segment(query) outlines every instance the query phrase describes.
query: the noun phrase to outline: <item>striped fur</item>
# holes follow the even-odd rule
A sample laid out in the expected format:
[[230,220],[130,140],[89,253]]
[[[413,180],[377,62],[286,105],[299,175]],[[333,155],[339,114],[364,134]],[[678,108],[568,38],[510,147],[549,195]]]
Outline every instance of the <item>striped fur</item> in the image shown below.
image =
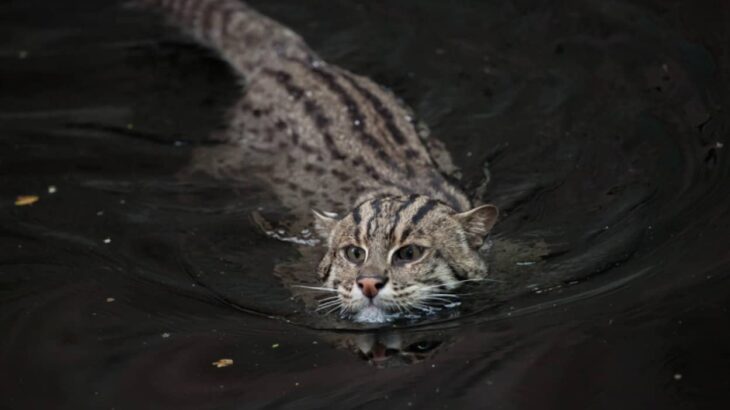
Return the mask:
[[[465,282],[479,280],[487,274],[487,265],[477,251],[481,247],[484,238],[496,221],[497,209],[491,205],[485,205],[463,213],[456,213],[453,208],[428,196],[413,195],[406,197],[401,196],[376,198],[359,204],[345,217],[338,219],[317,214],[319,231],[326,234],[328,251],[319,266],[320,277],[325,286],[337,290],[340,300],[336,307],[362,321],[361,313],[367,311],[371,321],[374,308],[377,320],[384,319],[389,312],[411,313],[426,310],[434,305],[443,305],[456,301],[453,291]],[[389,279],[374,299],[368,299],[355,284],[359,276],[363,274],[380,276]],[[397,263],[394,256],[398,250],[413,244],[425,250],[422,256],[411,263]],[[350,245],[361,248],[367,253],[363,263],[353,263],[343,254]]]
[[301,213],[312,207],[342,212],[374,195],[385,193],[392,195],[426,194],[462,211],[469,207],[468,198],[445,179],[419,137],[410,112],[390,93],[369,80],[325,63],[292,31],[255,11],[238,0],[139,0],[144,4],[160,9],[171,20],[203,43],[217,51],[246,82],[245,94],[229,113],[229,128],[222,137],[231,144],[223,148],[199,150],[196,161],[198,168],[219,175],[241,179],[243,170],[257,167],[270,173],[263,177],[272,185],[287,206]]
[[[394,277],[380,299],[384,310],[404,309],[398,300],[414,300],[413,306],[420,306],[437,283],[445,289],[454,289],[460,280],[486,274],[486,266],[474,250],[496,219],[496,207],[470,217],[465,213],[471,206],[467,196],[445,178],[442,171],[452,166],[447,153],[429,151],[419,136],[409,110],[398,102],[397,98],[368,79],[323,62],[294,32],[236,0],[137,0],[145,5],[161,10],[169,19],[218,53],[245,82],[245,92],[229,113],[228,130],[220,137],[227,143],[219,147],[198,149],[194,162],[196,167],[212,174],[243,179],[256,169],[256,176],[269,184],[284,204],[301,216],[311,208],[326,209],[345,216],[333,219],[319,213],[318,229],[328,240],[328,250],[319,268],[323,282],[341,290],[342,300],[349,300],[350,311],[356,310],[357,290],[352,287],[357,270],[344,264],[339,251],[347,243],[356,243],[368,249],[368,258],[363,268],[379,270]],[[392,270],[387,265],[393,249],[410,241],[421,241],[428,249],[427,263]]]

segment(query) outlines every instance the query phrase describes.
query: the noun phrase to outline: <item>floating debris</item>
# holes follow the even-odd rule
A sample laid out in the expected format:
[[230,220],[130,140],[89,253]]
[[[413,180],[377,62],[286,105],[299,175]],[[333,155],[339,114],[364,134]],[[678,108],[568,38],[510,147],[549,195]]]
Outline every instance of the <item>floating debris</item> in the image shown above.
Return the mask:
[[24,59],[28,57],[29,53],[27,50],[20,50],[18,53],[18,58],[20,59]]
[[55,194],[57,191],[57,187],[54,185],[49,185],[47,189],[49,194]]
[[17,206],[24,206],[33,204],[39,200],[39,197],[35,195],[21,195],[16,197],[15,204]]
[[280,345],[279,343],[275,343],[271,345],[272,349],[277,349]]
[[225,358],[224,358],[211,363],[214,367],[220,368],[227,367],[233,365],[234,363],[233,359]]
[[111,238],[105,238],[103,241],[104,244],[108,244],[111,243]]
[[109,303],[111,303],[115,301],[115,298],[111,297],[107,297],[109,298],[106,298],[106,302]]
[[168,338],[170,337],[170,333],[166,332],[162,334],[161,337],[164,338]]

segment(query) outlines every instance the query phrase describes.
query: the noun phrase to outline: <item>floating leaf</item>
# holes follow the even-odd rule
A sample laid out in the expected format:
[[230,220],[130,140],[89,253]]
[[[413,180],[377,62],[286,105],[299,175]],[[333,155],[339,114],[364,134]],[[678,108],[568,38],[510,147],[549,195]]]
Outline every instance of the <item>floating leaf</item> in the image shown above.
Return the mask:
[[234,361],[228,358],[224,358],[217,361],[213,362],[212,361],[212,365],[218,368],[228,367],[229,366],[233,365]]
[[18,206],[23,206],[30,205],[38,201],[39,197],[35,195],[21,195],[16,198],[15,205]]

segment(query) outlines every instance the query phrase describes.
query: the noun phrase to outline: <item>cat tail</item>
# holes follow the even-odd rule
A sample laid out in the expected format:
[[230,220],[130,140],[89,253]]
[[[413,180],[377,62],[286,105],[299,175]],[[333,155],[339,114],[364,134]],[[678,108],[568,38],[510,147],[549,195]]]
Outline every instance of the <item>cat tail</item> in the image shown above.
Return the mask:
[[313,53],[299,36],[291,30],[254,10],[240,0],[133,0],[132,5],[157,10],[163,14],[174,24],[180,27],[201,43],[213,49],[243,77],[250,77],[264,67],[275,67],[282,61],[289,59],[299,59],[308,60],[315,58]]

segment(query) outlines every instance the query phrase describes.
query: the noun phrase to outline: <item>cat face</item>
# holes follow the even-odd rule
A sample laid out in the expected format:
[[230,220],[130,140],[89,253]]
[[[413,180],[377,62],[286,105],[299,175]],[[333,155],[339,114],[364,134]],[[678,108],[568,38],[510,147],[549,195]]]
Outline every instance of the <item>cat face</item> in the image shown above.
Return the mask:
[[497,219],[498,211],[494,205],[484,205],[463,213],[457,213],[449,206],[425,196],[379,198],[364,202],[340,219],[316,211],[316,229],[326,241],[328,249],[317,270],[325,286],[336,289],[340,312],[358,321],[383,322],[390,313],[417,313],[432,306],[447,304],[454,301],[451,291],[467,280],[484,276],[487,272],[487,265],[477,251]]

